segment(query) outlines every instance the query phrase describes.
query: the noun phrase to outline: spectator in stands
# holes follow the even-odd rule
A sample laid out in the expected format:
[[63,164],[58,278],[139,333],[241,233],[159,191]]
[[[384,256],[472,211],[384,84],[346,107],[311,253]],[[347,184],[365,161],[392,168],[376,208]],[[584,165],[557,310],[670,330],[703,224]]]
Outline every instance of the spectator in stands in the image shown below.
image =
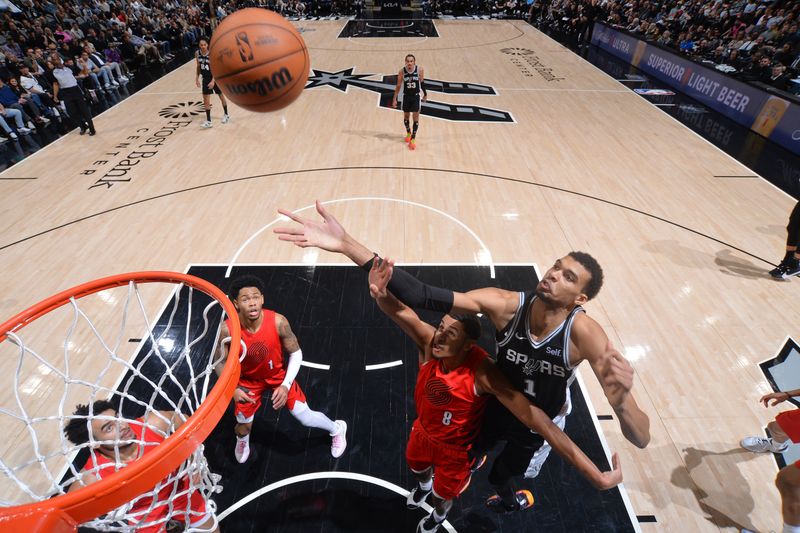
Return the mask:
[[38,117],[41,113],[32,101],[18,97],[10,87],[0,78],[0,102],[6,110],[15,110],[20,112],[22,122],[27,124],[30,129],[34,127],[30,119],[31,116]]

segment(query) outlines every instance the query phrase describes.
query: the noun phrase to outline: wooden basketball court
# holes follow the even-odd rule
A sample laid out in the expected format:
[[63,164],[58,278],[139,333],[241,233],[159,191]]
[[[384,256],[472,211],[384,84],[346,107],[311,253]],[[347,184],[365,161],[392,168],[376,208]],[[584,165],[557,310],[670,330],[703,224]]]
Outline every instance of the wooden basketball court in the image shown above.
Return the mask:
[[[537,264],[542,271],[570,250],[590,251],[605,269],[605,287],[587,308],[637,370],[634,395],[651,420],[652,442],[639,451],[623,439],[616,419],[599,421],[609,448],[620,453],[627,491],[634,514],[647,518],[641,531],[731,531],[740,526],[767,532],[781,524],[775,460],[739,449],[739,438],[759,433],[780,409],[764,409],[756,400],[771,389],[757,363],[774,356],[794,330],[800,303],[797,280],[780,284],[765,274],[784,249],[786,219],[795,201],[564,47],[522,21],[453,21],[434,21],[439,37],[379,38],[337,38],[346,21],[298,21],[312,56],[312,81],[296,103],[283,111],[262,115],[231,108],[232,122],[220,125],[221,107],[214,96],[213,129],[201,131],[202,114],[192,61],[95,118],[98,134],[90,139],[73,132],[0,175],[0,314],[3,320],[50,295],[93,278],[135,270],[187,270],[191,264],[345,264],[342,257],[283,244],[270,232],[280,206],[311,216],[313,201],[322,199],[350,232],[379,252],[409,264]],[[422,116],[416,151],[406,149],[401,113],[380,106],[382,77],[396,74],[408,52],[414,53],[427,78],[443,82],[442,91],[428,93],[444,117]],[[579,371],[597,415],[612,413],[588,364]],[[46,386],[30,386],[23,393],[44,412],[62,398]],[[14,358],[0,359],[3,406],[13,403]],[[37,334],[57,350],[66,329],[59,323]],[[80,354],[80,366],[90,372],[104,363],[87,350]],[[169,293],[166,289],[149,303],[156,314]],[[283,303],[267,295],[266,305],[281,310]],[[4,457],[14,445],[11,438],[0,449]]]

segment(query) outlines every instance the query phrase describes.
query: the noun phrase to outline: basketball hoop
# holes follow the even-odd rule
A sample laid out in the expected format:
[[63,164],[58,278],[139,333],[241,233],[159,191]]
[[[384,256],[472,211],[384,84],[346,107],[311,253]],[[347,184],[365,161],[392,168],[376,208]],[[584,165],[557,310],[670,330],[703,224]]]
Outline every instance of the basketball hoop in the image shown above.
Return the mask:
[[[25,425],[20,438],[29,438],[31,458],[20,459],[16,464],[0,454],[0,479],[19,493],[12,498],[5,487],[0,492],[0,530],[49,533],[75,531],[80,524],[103,530],[132,530],[130,502],[147,493],[154,503],[168,480],[189,478],[190,490],[197,491],[211,504],[209,511],[213,516],[214,505],[206,496],[221,489],[218,475],[211,473],[203,455],[203,443],[225,412],[238,382],[241,332],[236,310],[223,292],[213,284],[191,275],[169,272],[134,272],[100,279],[74,287],[42,301],[0,325],[0,345],[18,353],[17,375],[13,376],[16,408],[0,403],[0,420],[6,440],[14,440],[7,427]],[[124,408],[158,414],[161,404],[182,421],[180,426],[151,451],[124,465],[116,464],[115,471],[90,484],[82,483],[79,474],[84,465],[74,463],[76,455],[97,443],[92,436],[88,444],[72,445],[60,431],[57,438],[51,429],[60,428],[72,417],[75,397],[91,404],[109,394],[120,399],[119,416],[124,419]],[[56,357],[33,346],[38,340],[24,335],[34,322],[44,322],[52,316],[70,327]],[[218,327],[210,327],[209,313],[221,312],[230,318],[230,354],[213,388],[208,390],[213,369],[223,362],[215,358]],[[49,391],[59,379],[63,385],[57,412],[37,416],[35,403],[26,399],[33,384],[47,379],[51,380],[41,387]],[[155,324],[150,319],[143,294],[145,285],[163,302],[164,287],[150,284],[172,284],[173,294],[163,313],[169,322]],[[129,328],[139,330],[139,353],[147,353],[132,363],[119,355]],[[113,306],[121,307],[121,318],[113,317],[116,342],[108,342],[103,330],[111,320],[104,313],[91,316],[93,307]],[[103,351],[104,367],[87,369],[79,364],[86,355]],[[41,340],[54,335],[61,323],[45,327]],[[40,441],[36,433],[48,424],[51,430],[46,441]],[[121,375],[115,387],[104,383],[116,373]],[[160,369],[157,376],[145,375],[149,364]],[[29,366],[37,371],[31,379],[22,374]],[[185,325],[174,318],[186,311]],[[16,454],[25,444],[9,448]],[[78,338],[85,327],[85,343]],[[101,348],[84,348],[92,342]],[[136,387],[148,391],[144,394],[136,393]],[[67,492],[77,482],[81,488]],[[130,308],[139,308],[140,318]],[[119,293],[127,293],[127,299],[119,298]],[[83,297],[97,295],[84,303]],[[58,447],[51,442],[60,437]],[[94,379],[85,375],[96,372]]]

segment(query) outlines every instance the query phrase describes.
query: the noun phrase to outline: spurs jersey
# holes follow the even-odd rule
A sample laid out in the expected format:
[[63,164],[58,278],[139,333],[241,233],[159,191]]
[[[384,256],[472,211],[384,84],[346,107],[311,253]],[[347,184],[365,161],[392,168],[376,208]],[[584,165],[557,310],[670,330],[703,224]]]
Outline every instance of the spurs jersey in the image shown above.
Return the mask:
[[478,432],[487,397],[476,395],[475,369],[488,355],[485,350],[477,346],[473,346],[463,363],[458,367],[448,372],[444,371],[442,360],[433,359],[420,366],[415,389],[415,402],[418,420],[430,438],[438,442],[467,448],[471,445]]
[[520,303],[514,317],[504,329],[497,334],[497,366],[518,390],[522,391],[531,402],[542,410],[552,419],[559,415],[567,400],[567,390],[574,378],[574,370],[569,363],[569,341],[572,324],[577,313],[584,312],[582,307],[576,306],[562,323],[544,338],[536,342],[530,332],[530,312],[536,297],[533,292],[520,293]]
[[206,85],[210,82],[213,76],[212,75],[210,67],[210,58],[209,54],[205,55],[198,51],[196,56],[200,66],[200,70],[202,78]]
[[403,82],[402,86],[403,90],[403,99],[410,98],[419,98],[420,91],[419,72],[419,67],[415,66],[414,70],[410,73],[404,68],[402,69],[403,73]]
[[[282,344],[275,323],[275,312],[268,309],[262,309],[263,321],[258,331],[251,333],[244,328],[241,329],[242,338],[247,348],[246,356],[241,363],[241,371],[240,380],[264,380],[282,382],[284,375]],[[226,318],[226,323],[230,331],[230,321]]]

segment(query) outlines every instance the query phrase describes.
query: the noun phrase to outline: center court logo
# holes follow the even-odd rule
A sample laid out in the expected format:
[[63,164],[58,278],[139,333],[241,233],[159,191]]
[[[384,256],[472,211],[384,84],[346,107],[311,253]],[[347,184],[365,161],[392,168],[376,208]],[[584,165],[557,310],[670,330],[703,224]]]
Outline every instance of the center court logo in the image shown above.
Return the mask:
[[172,119],[185,118],[202,115],[204,112],[203,103],[200,101],[191,101],[187,102],[183,102],[171,105],[160,110],[159,112],[159,116]]
[[[372,74],[354,74],[355,66],[335,72],[329,72],[318,69],[312,69],[305,89],[312,89],[320,87],[331,87],[345,93],[351,86],[379,94],[378,107],[393,109],[391,105],[398,75],[383,75],[380,80],[366,79],[378,75]],[[421,102],[420,114],[449,121],[472,122],[515,123],[510,112],[467,104],[453,104],[437,101],[433,101],[429,98],[426,102]],[[495,89],[491,86],[465,82],[443,81],[425,78],[423,86],[427,92],[464,95],[497,95]]]

